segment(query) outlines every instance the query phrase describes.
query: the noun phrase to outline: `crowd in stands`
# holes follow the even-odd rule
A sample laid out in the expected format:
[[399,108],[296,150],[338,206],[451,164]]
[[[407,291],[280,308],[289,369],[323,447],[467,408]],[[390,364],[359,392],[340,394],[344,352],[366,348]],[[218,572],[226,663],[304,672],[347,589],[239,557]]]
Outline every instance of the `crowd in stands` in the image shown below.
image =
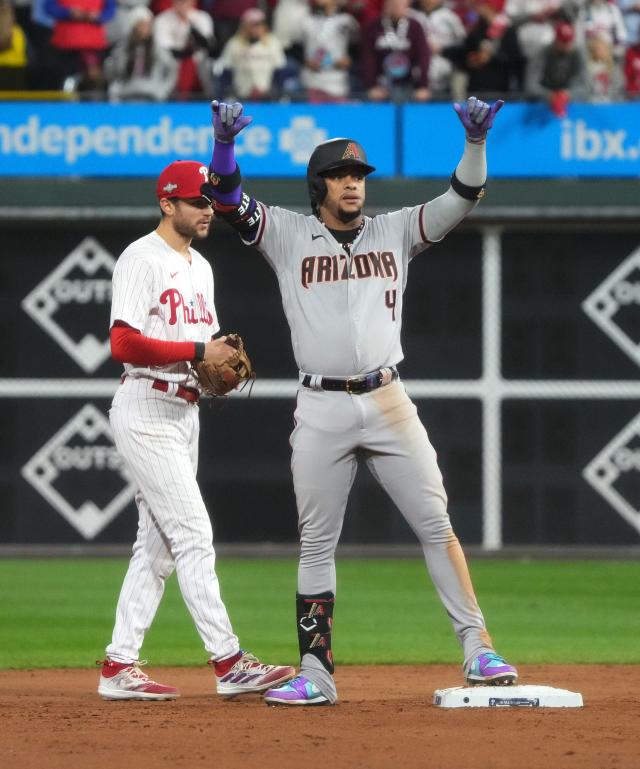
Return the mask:
[[0,91],[50,91],[75,94],[79,98],[119,101],[157,101],[219,98],[252,101],[307,101],[312,103],[459,100],[472,93],[478,96],[547,102],[554,114],[564,116],[570,101],[606,103],[640,98],[640,0],[339,0],[0,0]]

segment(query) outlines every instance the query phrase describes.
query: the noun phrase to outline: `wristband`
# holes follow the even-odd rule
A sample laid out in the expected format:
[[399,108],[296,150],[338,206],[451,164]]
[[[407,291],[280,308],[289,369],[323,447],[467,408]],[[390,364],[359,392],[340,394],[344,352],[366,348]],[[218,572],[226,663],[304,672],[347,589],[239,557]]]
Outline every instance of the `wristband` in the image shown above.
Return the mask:
[[485,193],[485,185],[477,186],[470,186],[463,183],[458,179],[454,171],[451,177],[450,182],[452,189],[461,197],[468,200],[473,201],[481,199]]
[[230,174],[219,174],[211,168],[209,170],[209,182],[213,187],[217,193],[227,193],[232,192],[240,186],[242,180],[239,167],[236,163],[235,170]]
[[204,359],[205,351],[205,342],[195,342],[194,344],[195,348],[195,352],[194,359],[199,361]]

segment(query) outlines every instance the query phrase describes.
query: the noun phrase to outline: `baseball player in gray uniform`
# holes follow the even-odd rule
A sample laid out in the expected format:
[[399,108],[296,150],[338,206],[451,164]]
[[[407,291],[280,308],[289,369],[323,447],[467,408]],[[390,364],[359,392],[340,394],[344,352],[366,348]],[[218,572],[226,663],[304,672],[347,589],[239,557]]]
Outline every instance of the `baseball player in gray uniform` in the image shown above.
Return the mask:
[[358,141],[348,138],[333,139],[317,146],[308,163],[307,178],[312,212],[310,216],[261,204],[242,191],[240,172],[234,157],[234,138],[250,121],[239,104],[212,103],[215,142],[209,184],[202,187],[213,199],[217,211],[238,231],[243,241],[259,250],[277,274],[300,380],[293,434],[291,464],[298,511],[301,543],[296,602],[301,669],[297,678],[264,693],[268,704],[295,706],[335,704],[337,700],[331,642],[336,585],[335,556],[348,497],[360,455],[411,526],[423,549],[426,565],[464,652],[463,673],[468,684],[514,684],[518,671],[496,653],[477,602],[462,548],[452,529],[447,510],[447,498],[434,449],[395,368],[403,358],[400,340],[403,295],[411,259],[443,237],[475,207],[483,192],[487,174],[485,138],[503,101],[489,105],[473,97],[454,107],[467,133],[463,153],[445,193],[429,202],[371,218],[364,215],[365,177],[374,171]]

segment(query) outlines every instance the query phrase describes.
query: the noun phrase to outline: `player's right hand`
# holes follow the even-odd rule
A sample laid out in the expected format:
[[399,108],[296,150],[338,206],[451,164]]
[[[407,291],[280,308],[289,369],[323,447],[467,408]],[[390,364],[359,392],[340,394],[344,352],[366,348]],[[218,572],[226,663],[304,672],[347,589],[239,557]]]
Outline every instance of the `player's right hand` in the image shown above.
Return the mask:
[[252,117],[248,116],[243,116],[243,105],[237,101],[231,104],[214,100],[211,102],[212,118],[212,123],[214,131],[214,136],[217,141],[224,143],[230,143],[234,141],[236,135],[252,121]]
[[237,350],[226,344],[226,335],[205,343],[205,352],[203,357],[203,361],[207,361],[213,365],[219,365],[232,358],[237,358]]

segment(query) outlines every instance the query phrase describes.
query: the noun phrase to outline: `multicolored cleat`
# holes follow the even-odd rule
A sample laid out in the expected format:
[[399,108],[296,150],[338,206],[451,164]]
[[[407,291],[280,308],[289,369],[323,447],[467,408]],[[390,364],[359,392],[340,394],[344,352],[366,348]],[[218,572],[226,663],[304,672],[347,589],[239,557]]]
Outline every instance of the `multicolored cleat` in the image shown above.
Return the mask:
[[294,679],[279,687],[270,689],[265,693],[264,698],[265,702],[270,705],[305,706],[330,705],[331,703],[314,684],[301,674],[294,678]]
[[466,676],[467,683],[471,685],[511,685],[515,683],[518,677],[517,669],[506,662],[504,658],[494,652],[485,652],[476,657],[471,666]]
[[234,697],[241,694],[260,693],[271,687],[281,684],[295,676],[295,668],[291,666],[280,666],[261,663],[257,657],[248,651],[241,651],[237,659],[232,666],[221,674],[216,667],[216,682],[217,694],[223,697]]

